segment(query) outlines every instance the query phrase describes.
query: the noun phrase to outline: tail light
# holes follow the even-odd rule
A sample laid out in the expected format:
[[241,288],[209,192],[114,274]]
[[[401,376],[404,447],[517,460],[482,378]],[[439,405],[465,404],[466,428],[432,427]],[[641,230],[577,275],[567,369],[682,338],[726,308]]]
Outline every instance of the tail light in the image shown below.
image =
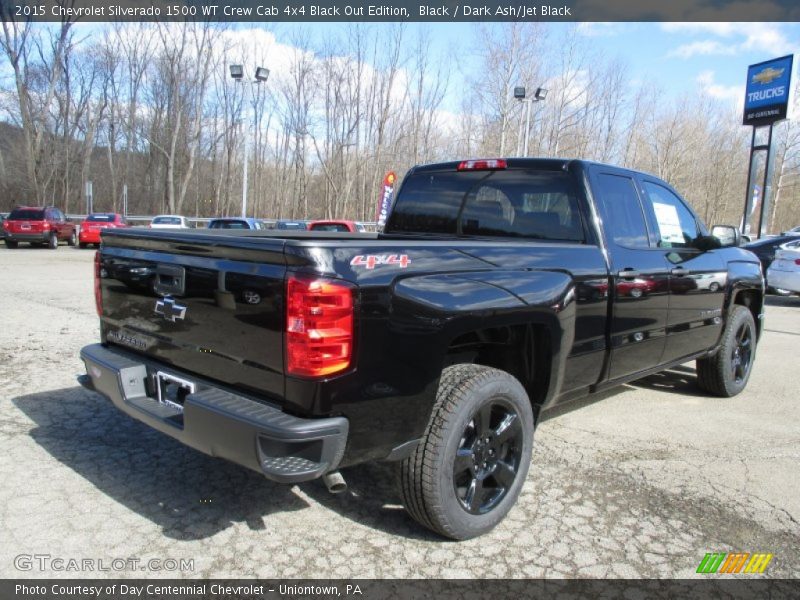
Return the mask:
[[97,315],[102,317],[103,313],[102,297],[101,284],[101,272],[102,271],[100,250],[95,252],[94,265],[94,291]]
[[50,229],[51,228],[51,224],[48,222],[44,222],[42,226],[42,230],[46,231]]
[[353,353],[354,329],[354,285],[342,281],[317,278],[309,278],[292,275],[288,278],[286,288],[286,362],[288,374],[305,377],[323,377],[343,371],[350,366]]
[[507,168],[507,162],[503,159],[480,159],[478,160],[472,160],[462,161],[457,168],[458,171],[473,171],[496,170],[502,170]]

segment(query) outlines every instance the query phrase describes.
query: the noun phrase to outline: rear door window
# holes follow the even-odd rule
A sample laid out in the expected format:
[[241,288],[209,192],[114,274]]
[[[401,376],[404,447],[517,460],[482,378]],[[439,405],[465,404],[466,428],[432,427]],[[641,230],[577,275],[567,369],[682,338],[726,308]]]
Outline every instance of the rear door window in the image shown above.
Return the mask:
[[606,234],[615,244],[628,248],[650,248],[650,242],[644,212],[633,179],[629,176],[607,173],[599,173],[596,178],[598,198],[603,214],[603,222]]

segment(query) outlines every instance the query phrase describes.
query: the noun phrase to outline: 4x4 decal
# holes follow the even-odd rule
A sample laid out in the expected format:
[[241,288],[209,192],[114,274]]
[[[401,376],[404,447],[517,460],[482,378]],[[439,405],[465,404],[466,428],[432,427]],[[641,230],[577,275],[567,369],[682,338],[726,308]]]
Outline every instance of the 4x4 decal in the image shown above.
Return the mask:
[[390,254],[388,255],[356,255],[351,261],[350,265],[354,267],[364,267],[370,271],[379,265],[392,265],[401,268],[407,268],[411,261],[408,255],[402,255]]

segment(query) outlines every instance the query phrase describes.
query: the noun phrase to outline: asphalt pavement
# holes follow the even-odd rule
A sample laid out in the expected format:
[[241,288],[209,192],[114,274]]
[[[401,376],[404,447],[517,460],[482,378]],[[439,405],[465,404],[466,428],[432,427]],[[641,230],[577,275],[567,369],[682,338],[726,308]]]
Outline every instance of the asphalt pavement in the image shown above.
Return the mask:
[[798,413],[800,362],[800,298],[770,298],[753,373],[747,390],[732,400],[706,397],[697,389],[691,364],[626,385],[543,422],[537,430],[530,473],[517,506],[497,529],[482,538],[459,543],[442,540],[414,523],[401,507],[391,466],[376,464],[344,470],[350,489],[344,495],[330,495],[319,481],[289,487],[275,484],[244,468],[198,453],[120,413],[103,398],[78,386],[74,378],[83,372],[78,350],[100,336],[92,291],[93,251],[62,247],[57,250],[0,248],[0,521],[3,531],[0,547],[0,577],[171,577],[356,578],[709,577],[694,573],[707,552],[763,552],[775,555],[764,574],[747,577],[800,577],[800,423]]

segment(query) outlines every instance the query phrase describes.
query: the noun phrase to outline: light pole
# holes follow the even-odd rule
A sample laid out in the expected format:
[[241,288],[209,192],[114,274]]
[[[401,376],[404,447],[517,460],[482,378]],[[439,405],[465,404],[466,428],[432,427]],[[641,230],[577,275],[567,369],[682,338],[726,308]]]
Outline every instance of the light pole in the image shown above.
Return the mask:
[[[526,98],[526,88],[523,86],[514,87],[514,97],[522,102],[526,104],[525,132],[523,156],[528,157],[528,148],[531,106],[532,102],[536,102],[544,100],[549,90],[539,87],[535,91],[533,98]],[[519,152],[519,141],[518,143],[518,154]],[[518,138],[522,137],[521,132]]]
[[[243,126],[244,140],[244,158],[243,175],[242,198],[242,218],[246,218],[247,212],[248,165],[249,143],[249,137]],[[255,69],[255,78],[251,81],[246,82],[251,84],[251,100],[253,104],[255,103],[253,90],[253,86],[256,86],[268,79],[270,73],[269,69],[260,66]],[[231,64],[229,68],[231,77],[238,83],[245,82],[244,78],[244,69],[242,65],[235,65]],[[253,116],[255,121],[255,108],[253,108]]]

